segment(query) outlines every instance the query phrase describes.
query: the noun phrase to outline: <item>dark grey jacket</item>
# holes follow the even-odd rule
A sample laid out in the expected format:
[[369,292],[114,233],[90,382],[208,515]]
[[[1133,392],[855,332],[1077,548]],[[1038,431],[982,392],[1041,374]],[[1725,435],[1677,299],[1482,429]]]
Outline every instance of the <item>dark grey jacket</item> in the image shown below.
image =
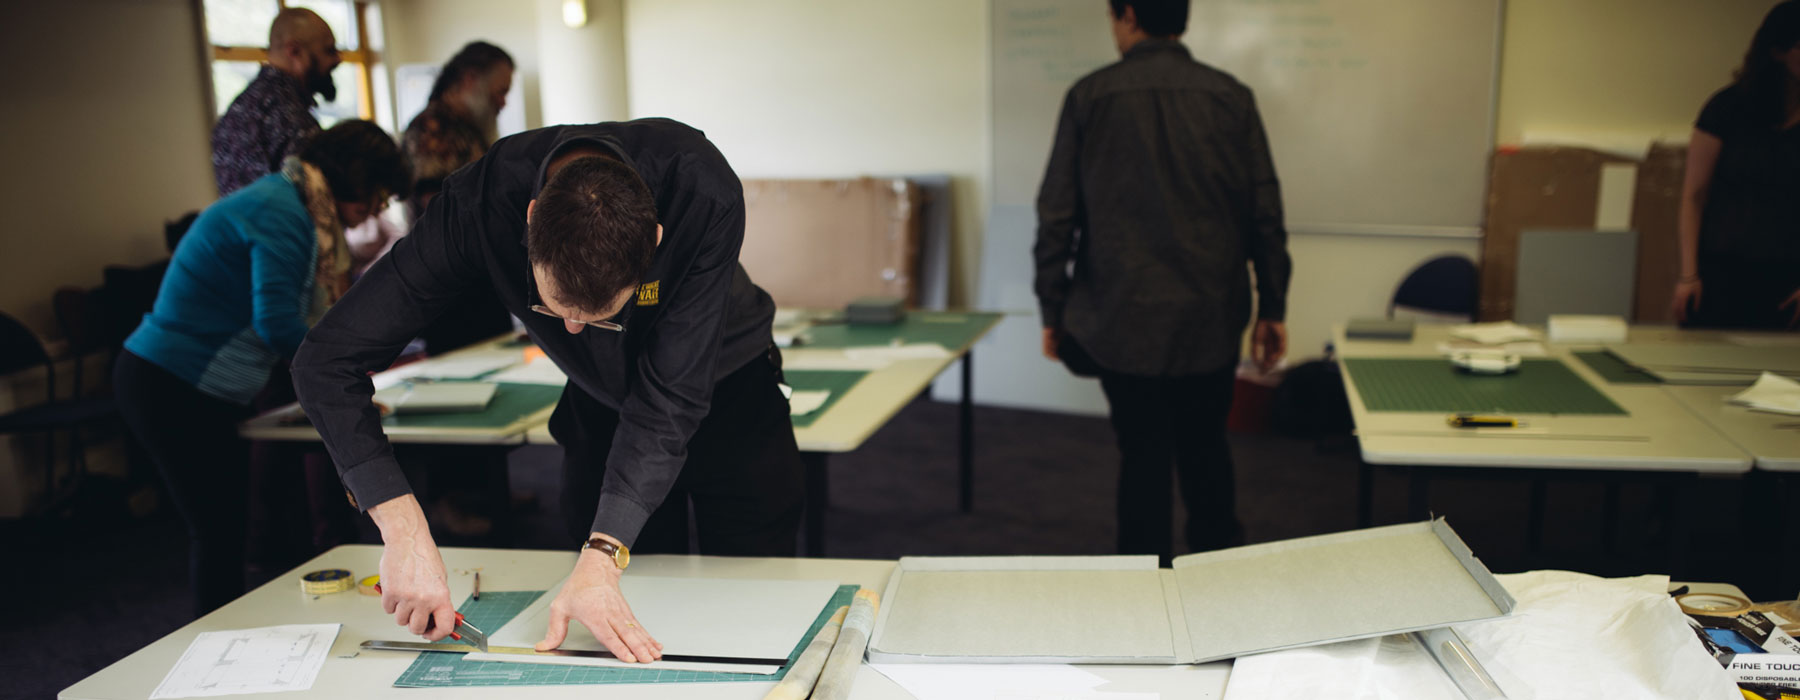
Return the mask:
[[1081,344],[1101,367],[1112,372],[1143,376],[1182,376],[1218,370],[1235,362],[1250,313],[1250,264],[1255,266],[1259,319],[1282,320],[1291,267],[1278,184],[1262,123],[1250,90],[1225,73],[1195,61],[1178,40],[1151,39],[1133,46],[1121,60],[1082,78],[1067,94],[1038,202],[1035,287],[1045,327],[1058,328]]

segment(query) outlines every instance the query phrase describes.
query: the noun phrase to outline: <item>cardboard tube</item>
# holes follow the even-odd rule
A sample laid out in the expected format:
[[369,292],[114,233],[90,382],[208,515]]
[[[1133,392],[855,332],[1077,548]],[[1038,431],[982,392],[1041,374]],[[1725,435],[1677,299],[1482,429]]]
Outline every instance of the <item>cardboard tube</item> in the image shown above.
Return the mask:
[[844,606],[838,609],[833,616],[817,633],[781,681],[765,696],[763,700],[806,700],[818,680],[827,658],[840,633],[841,626],[850,607]]
[[861,589],[857,594],[842,625],[837,639],[826,662],[812,696],[813,700],[846,700],[857,673],[862,663],[879,605],[879,594],[869,589]]

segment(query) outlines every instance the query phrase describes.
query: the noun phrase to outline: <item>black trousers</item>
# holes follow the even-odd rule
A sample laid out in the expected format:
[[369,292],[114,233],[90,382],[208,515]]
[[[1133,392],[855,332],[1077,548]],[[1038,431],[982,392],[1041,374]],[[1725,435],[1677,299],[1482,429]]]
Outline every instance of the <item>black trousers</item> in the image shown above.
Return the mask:
[[[700,554],[742,556],[794,556],[804,500],[804,476],[790,418],[788,401],[780,390],[779,354],[772,347],[768,358],[758,358],[719,381],[714,388],[710,411],[688,443],[688,458],[668,496],[652,514],[632,548],[635,553],[686,553],[689,549],[689,504],[691,500]],[[572,384],[567,387],[549,422],[552,435],[564,449],[562,501],[565,524],[574,542],[585,541],[590,531],[619,414]]]
[[1761,264],[1751,261],[1725,261],[1702,259],[1699,268],[1702,286],[1700,303],[1692,310],[1683,327],[1700,328],[1774,330],[1792,330],[1794,307],[1780,308],[1786,299],[1800,289],[1800,270],[1778,265]]
[[1178,377],[1144,377],[1102,372],[1099,379],[1110,406],[1111,420],[1122,457],[1118,494],[1118,547],[1121,554],[1157,554],[1166,564],[1173,556],[1171,480],[1172,470],[1179,474],[1179,492],[1189,515],[1185,533],[1190,548],[1198,552],[1241,544],[1242,530],[1235,513],[1234,468],[1226,431],[1235,378],[1235,364],[1209,374]]
[[114,393],[125,423],[153,460],[162,476],[168,493],[185,524],[189,541],[189,571],[196,618],[244,594],[245,553],[249,498],[249,445],[237,435],[237,424],[250,416],[252,410],[202,393],[191,384],[126,350],[120,354],[114,369]]

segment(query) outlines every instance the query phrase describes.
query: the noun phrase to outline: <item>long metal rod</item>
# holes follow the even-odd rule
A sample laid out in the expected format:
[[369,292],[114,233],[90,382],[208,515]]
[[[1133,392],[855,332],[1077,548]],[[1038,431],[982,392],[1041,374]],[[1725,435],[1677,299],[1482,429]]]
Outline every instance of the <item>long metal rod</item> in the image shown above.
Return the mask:
[[[368,640],[361,643],[361,648],[367,650],[444,652],[451,653],[467,653],[479,651],[473,647],[457,644],[447,644],[378,640]],[[787,659],[709,656],[666,654],[661,660],[675,662],[770,666],[780,667],[787,664]],[[609,651],[558,649],[541,652],[528,647],[490,646],[486,653],[509,654],[528,656],[549,656],[595,658],[617,658]]]

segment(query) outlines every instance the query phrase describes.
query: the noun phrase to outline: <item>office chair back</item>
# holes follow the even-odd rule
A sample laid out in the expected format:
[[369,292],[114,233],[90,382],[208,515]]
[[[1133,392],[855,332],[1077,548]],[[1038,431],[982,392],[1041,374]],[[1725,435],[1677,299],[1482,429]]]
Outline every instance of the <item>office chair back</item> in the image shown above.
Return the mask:
[[1398,310],[1407,310],[1429,316],[1460,321],[1472,320],[1477,310],[1479,270],[1474,262],[1463,256],[1449,255],[1429,260],[1410,272],[1397,288],[1390,303],[1387,316],[1393,318]]

